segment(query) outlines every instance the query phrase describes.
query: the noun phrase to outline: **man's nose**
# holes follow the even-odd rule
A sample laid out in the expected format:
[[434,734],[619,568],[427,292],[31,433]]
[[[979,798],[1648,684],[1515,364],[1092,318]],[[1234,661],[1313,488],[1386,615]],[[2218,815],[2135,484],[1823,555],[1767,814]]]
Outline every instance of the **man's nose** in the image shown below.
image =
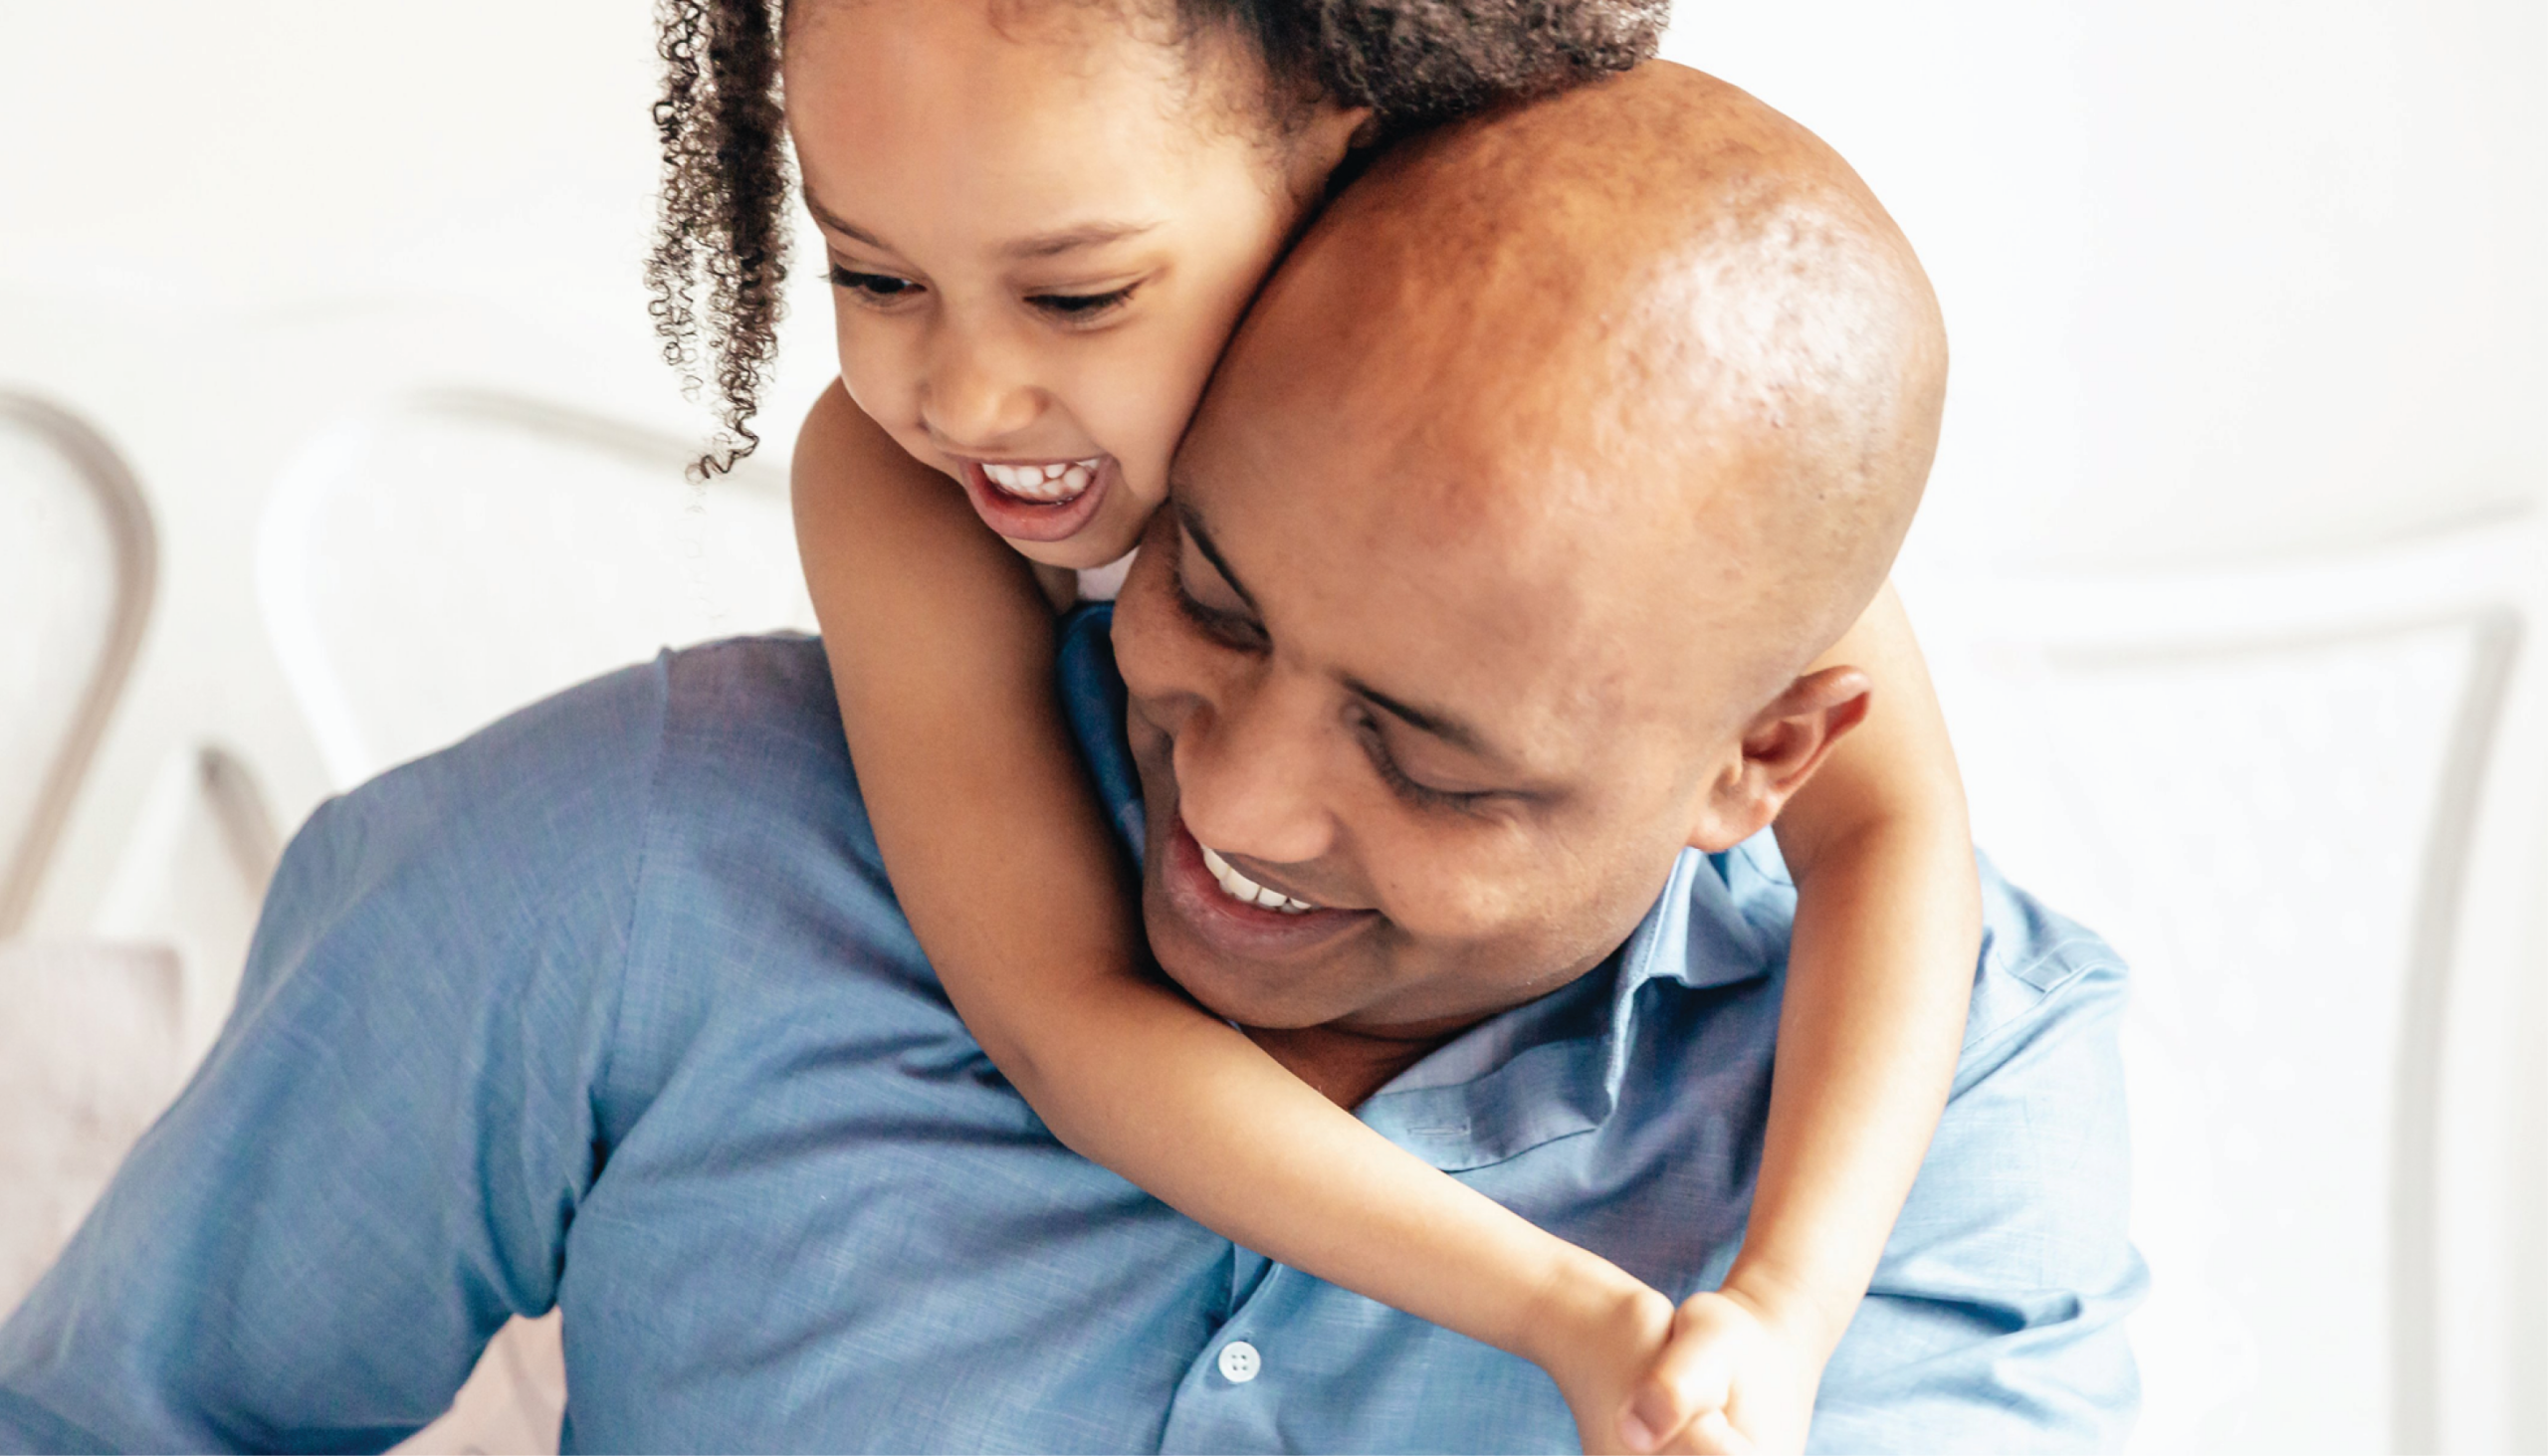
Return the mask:
[[1016,350],[1003,340],[971,330],[946,328],[934,339],[926,362],[921,401],[922,420],[935,438],[958,453],[994,453],[1034,423],[1044,399]]
[[1176,735],[1173,760],[1182,817],[1197,841],[1221,853],[1240,855],[1270,866],[1311,863],[1333,847],[1334,821],[1319,799],[1323,717],[1307,685],[1295,685],[1269,674],[1218,695],[1216,703],[1189,713]]

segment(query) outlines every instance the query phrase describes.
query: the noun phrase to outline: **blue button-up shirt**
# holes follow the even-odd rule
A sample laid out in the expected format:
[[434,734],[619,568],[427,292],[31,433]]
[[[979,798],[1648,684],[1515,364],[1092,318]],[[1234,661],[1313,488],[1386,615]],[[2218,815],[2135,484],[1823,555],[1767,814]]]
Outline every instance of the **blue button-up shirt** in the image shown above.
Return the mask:
[[[818,644],[780,637],[691,649],[568,692],[326,805],[298,836],[274,883],[232,1020],[183,1097],[141,1142],[64,1256],[0,1333],[0,1447],[330,1450],[388,1445],[438,1414],[505,1318],[564,1309],[568,1450],[1571,1450],[1575,1431],[1552,1381],[1530,1364],[1239,1249],[1060,1145],[966,1034],[897,910],[861,805]],[[2125,1139],[2115,1037],[2123,970],[2099,940],[1988,876],[1988,930],[1954,1098],[1868,1298],[1827,1371],[1812,1437],[1824,1449],[2095,1448],[2120,1438],[2136,1396],[2121,1321],[2144,1277],[2124,1234]],[[1686,855],[1634,936],[1595,973],[1472,1029],[1375,1095],[1361,1116],[1413,1153],[1678,1297],[1720,1280],[1743,1227],[1763,1135],[1793,890],[1767,837],[1720,856]],[[1066,630],[1065,689],[1100,788],[1138,824],[1101,611]]]

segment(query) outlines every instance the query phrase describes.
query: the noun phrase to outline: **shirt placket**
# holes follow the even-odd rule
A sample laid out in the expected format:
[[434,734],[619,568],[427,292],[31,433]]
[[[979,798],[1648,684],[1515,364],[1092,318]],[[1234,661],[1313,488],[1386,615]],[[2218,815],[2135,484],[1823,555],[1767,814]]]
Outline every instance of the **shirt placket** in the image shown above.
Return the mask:
[[1275,1287],[1281,1280],[1306,1278],[1249,1250],[1232,1245],[1229,1313],[1194,1353],[1171,1401],[1162,1438],[1164,1452],[1268,1451],[1279,1448],[1278,1408],[1287,1386],[1280,1359],[1285,1332]]

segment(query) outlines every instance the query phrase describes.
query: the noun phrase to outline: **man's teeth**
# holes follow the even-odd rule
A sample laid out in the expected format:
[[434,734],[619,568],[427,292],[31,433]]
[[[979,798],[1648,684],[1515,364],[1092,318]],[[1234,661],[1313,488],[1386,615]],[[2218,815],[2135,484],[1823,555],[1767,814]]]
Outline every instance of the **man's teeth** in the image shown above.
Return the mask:
[[1317,907],[1260,886],[1242,875],[1211,849],[1198,844],[1203,862],[1224,893],[1237,900],[1281,913],[1295,915],[1308,913]]
[[990,482],[1008,494],[1039,503],[1058,503],[1074,499],[1088,489],[1095,479],[1103,457],[1071,462],[1014,465],[985,463],[982,468]]

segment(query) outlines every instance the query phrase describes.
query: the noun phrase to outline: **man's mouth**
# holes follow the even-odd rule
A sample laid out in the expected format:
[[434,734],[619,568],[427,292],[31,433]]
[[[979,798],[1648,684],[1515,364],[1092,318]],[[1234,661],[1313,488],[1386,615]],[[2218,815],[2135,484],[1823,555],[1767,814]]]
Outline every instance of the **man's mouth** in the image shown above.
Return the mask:
[[1281,959],[1318,950],[1342,935],[1379,919],[1374,911],[1341,909],[1311,902],[1261,884],[1232,866],[1225,857],[1197,842],[1178,816],[1164,842],[1158,884],[1181,925],[1219,952],[1252,960]]
[[1256,883],[1229,865],[1226,860],[1212,849],[1198,842],[1197,847],[1204,865],[1224,894],[1233,900],[1290,915],[1303,915],[1320,908]]
[[1003,537],[1047,543],[1068,538],[1088,525],[1120,471],[1110,455],[1047,461],[958,461],[969,501],[986,523]]

